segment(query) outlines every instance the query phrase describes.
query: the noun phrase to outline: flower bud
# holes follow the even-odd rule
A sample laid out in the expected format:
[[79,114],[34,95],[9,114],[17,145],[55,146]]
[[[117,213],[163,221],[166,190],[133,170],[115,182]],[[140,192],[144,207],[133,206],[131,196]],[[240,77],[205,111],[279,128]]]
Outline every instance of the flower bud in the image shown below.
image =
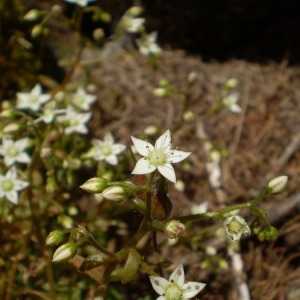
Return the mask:
[[109,187],[102,192],[102,195],[104,199],[109,200],[115,202],[120,202],[124,200],[124,196],[125,196],[123,187],[117,186],[112,186],[110,187]]
[[288,179],[288,177],[286,176],[278,176],[270,181],[267,186],[267,190],[268,194],[276,194],[281,192],[285,187],[287,183]]
[[38,24],[36,25],[32,28],[31,35],[32,38],[35,38],[43,34],[44,27],[42,26],[44,25]]
[[153,92],[154,95],[158,97],[165,98],[165,97],[169,96],[169,93],[167,89],[163,88],[156,88]]
[[64,262],[69,260],[75,256],[77,252],[78,247],[77,244],[76,244],[72,242],[69,242],[61,246],[55,251],[52,261],[55,262]]
[[35,9],[32,9],[26,13],[24,17],[24,20],[29,21],[34,21],[36,20],[40,17],[41,13],[39,10]]
[[242,234],[250,234],[250,229],[248,225],[244,219],[242,217],[238,216],[230,216],[224,221],[224,225],[225,233],[232,238],[232,240],[236,241],[239,240]]
[[105,34],[102,28],[96,28],[93,32],[93,38],[98,41],[102,40],[105,36]]
[[278,236],[276,227],[270,226],[261,231],[257,234],[258,238],[260,241],[269,240],[275,240]]
[[107,180],[104,178],[95,177],[88,180],[82,185],[79,187],[81,188],[88,192],[93,193],[101,193],[107,186]]
[[143,8],[138,6],[134,6],[130,8],[127,11],[128,14],[133,17],[137,17],[142,13],[143,9]]
[[3,110],[0,114],[0,117],[11,118],[15,117],[16,115],[16,114],[15,110],[11,109],[5,109],[7,110]]
[[55,230],[51,232],[50,233],[47,237],[45,243],[48,246],[53,246],[58,244],[62,242],[64,237],[64,231],[62,230]]
[[239,81],[235,78],[231,78],[227,80],[225,84],[225,88],[230,89],[232,89],[237,86],[238,82]]
[[17,123],[11,123],[7,125],[3,128],[3,133],[11,133],[19,130],[22,127]]
[[185,226],[177,220],[172,220],[168,222],[167,222],[165,226],[164,231],[167,236],[172,239],[176,238],[184,233],[185,229]]
[[192,85],[197,81],[197,74],[195,72],[191,72],[192,73],[189,73],[188,78],[188,82],[191,86]]

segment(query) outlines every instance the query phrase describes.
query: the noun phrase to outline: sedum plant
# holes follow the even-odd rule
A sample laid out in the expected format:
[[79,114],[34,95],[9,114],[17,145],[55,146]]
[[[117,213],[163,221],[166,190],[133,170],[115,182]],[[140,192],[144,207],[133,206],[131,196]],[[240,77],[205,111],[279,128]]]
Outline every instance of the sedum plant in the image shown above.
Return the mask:
[[[172,183],[179,190],[184,190],[184,182],[178,179],[173,165],[188,159],[193,154],[171,146],[171,132],[176,132],[188,121],[214,113],[226,108],[235,113],[241,113],[241,107],[237,104],[238,96],[233,90],[237,83],[236,79],[229,79],[222,88],[218,97],[208,110],[196,115],[189,109],[190,89],[196,82],[196,73],[189,74],[186,88],[180,89],[170,84],[168,80],[162,80],[154,93],[158,97],[166,98],[173,94],[180,95],[183,105],[182,114],[174,128],[163,133],[152,143],[144,139],[131,136],[132,146],[128,140],[126,145],[119,142],[113,132],[108,131],[100,137],[90,132],[89,124],[93,117],[92,108],[98,97],[91,91],[88,78],[79,83],[72,82],[75,70],[80,63],[82,51],[91,42],[81,33],[82,20],[84,13],[91,13],[94,20],[109,22],[111,17],[91,0],[65,0],[65,4],[74,5],[75,9],[73,19],[67,19],[57,4],[49,11],[32,9],[23,17],[26,22],[34,22],[31,32],[31,38],[46,36],[49,32],[48,24],[52,18],[62,18],[78,35],[78,47],[69,62],[65,78],[53,86],[39,82],[23,91],[17,91],[14,99],[2,102],[0,130],[1,134],[0,151],[0,201],[1,223],[8,227],[12,224],[18,224],[20,241],[13,248],[14,240],[9,240],[10,246],[2,249],[3,257],[14,257],[3,273],[9,274],[8,279],[0,280],[0,298],[9,300],[20,297],[13,289],[15,276],[21,282],[26,281],[25,265],[37,265],[32,273],[44,270],[46,280],[38,293],[34,287],[25,289],[24,294],[46,299],[81,299],[80,290],[95,290],[90,299],[110,299],[110,286],[116,282],[124,284],[140,279],[141,274],[149,276],[149,284],[158,295],[157,300],[175,300],[194,299],[210,282],[186,281],[182,261],[168,262],[167,258],[159,254],[161,245],[158,241],[158,232],[165,237],[169,244],[176,245],[177,241],[187,236],[191,237],[189,230],[193,222],[217,220],[216,225],[233,241],[239,241],[243,235],[256,234],[260,240],[271,240],[277,237],[276,228],[269,224],[266,212],[258,206],[266,196],[279,194],[287,185],[287,176],[280,176],[271,180],[257,197],[248,202],[223,207],[215,211],[208,211],[207,203],[192,206],[191,214],[174,216],[171,205],[175,200],[170,198],[169,187]],[[137,52],[152,59],[157,59],[162,50],[156,43],[157,32],[147,34],[141,7],[133,7],[126,11],[116,27],[116,34],[107,40],[98,30],[98,37],[104,43],[128,34],[132,35]],[[136,231],[112,249],[107,237],[110,224],[126,227],[118,218],[118,213],[125,206],[128,210],[139,212],[140,220]],[[205,145],[208,151],[206,166],[211,186],[218,189],[221,175],[220,162],[225,153],[207,138]],[[79,282],[67,294],[55,279],[65,267],[64,262],[68,262],[80,272],[84,273],[94,281],[94,285],[88,285],[77,276],[74,280]],[[85,198],[91,192],[100,210],[89,210],[86,216],[80,216],[75,203],[81,187]],[[201,264],[203,268],[217,260],[216,251],[211,245],[206,248],[208,259]],[[149,260],[146,251],[151,241],[158,256],[156,261]],[[165,267],[173,263],[177,265],[168,279],[165,278]],[[151,135],[158,134],[159,126],[154,125],[144,130]],[[245,218],[235,212],[247,208],[253,216]],[[219,266],[226,268],[226,262],[219,260]],[[86,172],[84,181],[79,175],[81,171]],[[27,248],[32,250],[29,255],[24,254]],[[21,265],[18,269],[15,261]]]

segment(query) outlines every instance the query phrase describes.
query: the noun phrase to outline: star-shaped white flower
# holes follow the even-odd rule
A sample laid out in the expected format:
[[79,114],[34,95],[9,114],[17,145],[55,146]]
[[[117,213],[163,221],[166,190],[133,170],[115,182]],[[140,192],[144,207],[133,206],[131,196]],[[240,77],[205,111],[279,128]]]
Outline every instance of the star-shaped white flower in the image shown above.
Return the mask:
[[66,109],[55,109],[55,102],[49,102],[44,106],[42,115],[38,118],[35,121],[35,123],[41,122],[42,121],[47,124],[48,124],[52,123],[56,116],[57,115],[66,113]]
[[49,94],[42,94],[42,88],[40,84],[36,84],[34,88],[32,89],[30,93],[26,93],[20,92],[17,93],[17,99],[16,108],[21,109],[29,109],[33,111],[37,111],[40,109],[41,105],[45,103],[51,99],[51,95]]
[[97,99],[97,96],[89,94],[87,94],[85,90],[81,87],[79,87],[76,92],[77,93],[74,93],[72,98],[72,102],[74,105],[82,110],[86,111],[90,109],[90,105]]
[[66,114],[61,116],[57,116],[57,120],[65,125],[64,132],[68,135],[76,132],[82,134],[86,134],[88,131],[86,124],[89,120],[91,117],[91,113],[79,113],[71,107],[66,108]]
[[125,16],[124,19],[123,19],[126,31],[130,33],[136,33],[140,32],[143,27],[145,20],[144,18],[134,18],[131,16]]
[[27,148],[28,144],[29,138],[23,138],[19,140],[15,141],[3,137],[2,141],[2,145],[0,145],[0,155],[4,156],[4,162],[6,166],[10,166],[14,164],[15,162],[24,163],[28,163],[32,160],[31,159],[28,154],[23,151]]
[[15,167],[11,167],[4,176],[0,174],[0,198],[6,197],[8,200],[15,204],[19,203],[18,202],[18,191],[19,191],[27,187],[29,184],[28,182],[18,179],[17,178],[17,173]]
[[161,48],[157,45],[156,41],[157,37],[157,32],[152,32],[152,33],[145,36],[140,39],[137,40],[137,44],[139,48],[139,50],[141,54],[146,56],[151,55],[156,55],[160,54],[161,50]]
[[242,109],[241,108],[237,103],[239,99],[239,95],[236,93],[232,93],[224,97],[222,101],[225,106],[233,113],[241,113]]
[[184,300],[193,298],[196,295],[207,285],[199,282],[189,282],[185,281],[184,269],[181,263],[173,272],[168,280],[162,277],[154,276],[150,276],[150,280],[153,288],[160,296],[155,300]]
[[97,1],[95,0],[64,0],[64,1],[78,5],[82,7],[83,7],[87,6],[89,2]]
[[227,235],[232,238],[232,240],[236,241],[240,239],[242,234],[248,235],[251,231],[248,225],[244,219],[240,216],[236,215],[237,216],[230,216],[226,218],[223,225],[224,225],[224,227],[226,235]]
[[144,157],[138,160],[132,173],[133,174],[147,174],[153,172],[157,169],[164,177],[171,181],[175,183],[176,181],[176,177],[174,169],[171,163],[177,163],[183,160],[189,156],[192,152],[186,152],[175,150],[171,150],[171,140],[170,131],[168,130],[155,141],[155,146],[145,141],[138,139],[134,137],[131,137],[135,147],[138,153]]
[[114,143],[114,139],[111,133],[110,132],[105,135],[105,136],[103,141],[98,139],[93,139],[92,142],[93,146],[90,150],[85,157],[92,157],[96,160],[98,161],[102,161],[103,160],[112,165],[116,165],[118,161],[117,156],[119,154],[123,151],[125,150],[126,146],[122,144],[116,143]]

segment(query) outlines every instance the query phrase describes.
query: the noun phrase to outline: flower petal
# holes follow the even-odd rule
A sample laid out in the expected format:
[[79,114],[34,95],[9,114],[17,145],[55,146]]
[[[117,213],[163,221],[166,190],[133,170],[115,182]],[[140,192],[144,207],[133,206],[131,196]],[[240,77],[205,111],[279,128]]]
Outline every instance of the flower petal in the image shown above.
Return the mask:
[[108,163],[112,165],[116,165],[118,161],[117,158],[117,156],[115,155],[110,155],[103,158],[108,162]]
[[140,155],[144,156],[148,156],[150,150],[151,152],[154,149],[153,145],[152,145],[149,143],[140,139],[134,138],[136,137],[131,136],[132,141],[136,149],[136,150]]
[[15,190],[11,190],[11,191],[5,193],[6,198],[14,204],[17,204],[18,202],[18,194]]
[[171,142],[171,138],[169,129],[157,139],[155,143],[155,148],[158,149],[163,148],[170,147]]
[[172,165],[168,163],[165,164],[157,167],[158,171],[166,178],[172,182],[176,183],[176,177],[174,169]]
[[118,154],[125,150],[126,149],[126,145],[120,144],[115,144],[111,146],[112,150],[113,155],[114,154]]
[[177,163],[183,160],[188,157],[191,153],[192,152],[187,152],[175,150],[171,150],[169,151],[173,154],[169,155],[169,157],[168,162],[173,163]]
[[181,264],[179,264],[176,268],[171,275],[169,279],[169,282],[175,282],[180,286],[178,287],[182,287],[184,284],[185,277],[184,272],[183,265]]
[[134,170],[133,169],[132,174],[147,174],[153,172],[156,168],[155,166],[151,165],[148,159],[143,157],[144,158],[139,159],[136,164]]
[[113,145],[114,141],[113,137],[111,133],[112,132],[109,132],[105,135],[104,140],[105,142],[111,145]]
[[188,299],[191,298],[192,298],[200,292],[206,285],[206,284],[198,282],[189,282],[185,284],[185,291],[183,293],[183,297]]
[[167,286],[170,284],[165,278],[157,276],[150,276],[150,281],[154,290],[160,295],[163,295],[166,287]]

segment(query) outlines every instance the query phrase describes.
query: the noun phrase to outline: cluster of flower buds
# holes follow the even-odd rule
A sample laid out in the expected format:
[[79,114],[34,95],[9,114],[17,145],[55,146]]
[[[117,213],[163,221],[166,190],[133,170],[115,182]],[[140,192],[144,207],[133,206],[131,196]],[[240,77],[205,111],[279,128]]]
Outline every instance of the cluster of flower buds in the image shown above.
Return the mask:
[[55,230],[50,233],[46,239],[46,246],[53,246],[62,243],[66,235],[70,233],[69,241],[63,244],[57,248],[53,255],[52,262],[65,262],[69,260],[74,257],[77,253],[79,246],[86,241],[86,230],[81,226],[78,228],[74,228],[62,230]]

